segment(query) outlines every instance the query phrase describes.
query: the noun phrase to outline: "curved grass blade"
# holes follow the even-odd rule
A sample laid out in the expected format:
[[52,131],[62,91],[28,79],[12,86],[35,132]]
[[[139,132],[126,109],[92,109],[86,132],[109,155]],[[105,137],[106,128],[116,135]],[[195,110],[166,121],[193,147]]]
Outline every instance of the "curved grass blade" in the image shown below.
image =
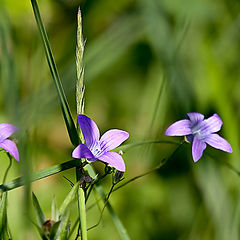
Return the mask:
[[71,114],[65,94],[63,89],[57,69],[51,49],[49,41],[44,27],[36,0],[31,0],[32,6],[37,24],[42,38],[48,64],[55,84],[58,94],[62,111],[64,117],[65,123],[67,127],[70,139],[73,145],[76,146],[79,144],[79,139],[75,125],[73,120]]
[[[75,159],[73,160],[67,161],[67,162],[50,167],[36,172],[31,174],[30,179],[31,182],[42,179],[47,177],[58,173],[71,168],[78,167],[79,165],[79,159]],[[2,192],[11,190],[17,188],[26,184],[24,177],[19,177],[5,184],[0,185],[0,191],[2,191]]]

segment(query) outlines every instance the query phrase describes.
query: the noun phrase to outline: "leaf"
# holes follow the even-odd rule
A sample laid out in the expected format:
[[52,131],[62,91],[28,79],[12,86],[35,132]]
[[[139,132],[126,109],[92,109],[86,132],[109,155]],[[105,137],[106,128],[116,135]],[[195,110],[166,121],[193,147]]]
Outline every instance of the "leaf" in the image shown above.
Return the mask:
[[57,233],[59,226],[61,222],[62,221],[59,221],[55,223],[52,228],[50,232],[50,238],[51,240],[54,239]]
[[[63,171],[71,168],[79,166],[80,161],[79,159],[76,159],[68,161],[67,162],[50,167],[36,172],[31,174],[30,180],[31,182],[47,177]],[[0,185],[0,190],[4,191],[8,191],[24,185],[26,183],[23,177],[19,177],[5,184]]]
[[51,210],[51,214],[52,220],[57,221],[59,218],[58,210],[56,204],[56,198],[55,195],[52,201]]
[[42,38],[48,64],[55,84],[57,90],[60,103],[65,122],[69,135],[71,141],[74,146],[77,146],[79,143],[79,139],[78,135],[70,110],[64,91],[62,86],[58,72],[52,52],[45,28],[42,21],[37,2],[36,0],[31,0],[35,18]]
[[32,193],[32,196],[34,208],[36,216],[38,226],[41,228],[42,228],[46,220],[42,210],[41,208],[38,200],[34,193]]
[[70,210],[68,207],[64,212],[61,217],[60,223],[58,227],[57,231],[53,239],[56,240],[66,240],[67,238],[67,234],[68,236],[69,231],[68,227],[69,223]]
[[2,240],[6,240],[4,239],[8,240],[9,238],[8,230],[7,225],[7,193],[3,193],[2,196],[2,198],[0,202],[0,239]]
[[76,197],[77,192],[79,187],[79,183],[77,182],[72,188],[68,195],[67,196],[59,209],[59,213],[60,219],[61,217],[66,210]]

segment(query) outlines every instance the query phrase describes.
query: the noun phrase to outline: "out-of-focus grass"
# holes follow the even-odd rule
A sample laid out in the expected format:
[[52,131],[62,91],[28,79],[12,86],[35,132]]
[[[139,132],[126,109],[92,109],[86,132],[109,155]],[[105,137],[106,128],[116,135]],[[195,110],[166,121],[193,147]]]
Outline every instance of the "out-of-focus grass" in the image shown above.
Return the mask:
[[[235,0],[199,1],[195,0],[173,1],[148,0],[130,1],[123,0],[113,1],[42,1],[39,4],[63,83],[72,111],[76,118],[74,89],[76,80],[75,59],[76,31],[76,20],[77,6],[81,4],[83,19],[83,32],[86,39],[85,54],[86,113],[97,122],[102,132],[111,128],[120,128],[130,132],[130,141],[165,139],[164,131],[169,124],[184,117],[187,111],[198,111],[208,116],[216,111],[224,121],[221,133],[233,146],[233,154],[227,154],[208,147],[200,161],[194,164],[191,157],[191,145],[185,145],[157,172],[134,182],[114,193],[110,199],[132,239],[202,239],[239,240],[239,177],[222,163],[226,161],[240,170],[239,147],[239,105],[240,101],[239,60],[239,16],[240,4]],[[68,160],[72,150],[64,124],[38,32],[29,1],[0,1],[0,92],[0,122],[12,122],[21,128],[19,142],[21,157],[20,163],[14,163],[7,180],[9,180],[32,169],[37,170]],[[124,156],[127,167],[126,178],[130,178],[154,167],[165,157],[169,157],[176,146],[152,145],[129,149]],[[63,179],[62,174],[74,181],[74,170],[69,170],[61,174],[33,183],[32,188],[37,196],[47,216],[51,215],[51,200],[55,194],[59,206],[70,189],[69,183]],[[9,202],[8,210],[10,227],[14,239],[34,239],[38,236],[36,231],[28,226],[30,230],[22,227],[25,217],[23,188],[11,191],[8,196]],[[102,223],[99,227],[87,233],[91,239],[120,239],[106,210]],[[88,225],[92,226],[98,221],[99,211],[96,207],[88,211]],[[0,152],[1,167],[0,176],[4,174],[8,161],[3,152]],[[102,170],[100,164],[97,169]]]

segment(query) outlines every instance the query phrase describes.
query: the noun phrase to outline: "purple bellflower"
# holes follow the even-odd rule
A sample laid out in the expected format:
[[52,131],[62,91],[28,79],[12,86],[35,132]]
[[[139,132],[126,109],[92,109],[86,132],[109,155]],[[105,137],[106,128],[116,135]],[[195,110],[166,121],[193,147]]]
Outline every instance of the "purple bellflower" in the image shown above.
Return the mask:
[[72,155],[73,158],[85,158],[90,161],[94,161],[99,160],[106,163],[110,165],[119,171],[125,172],[125,164],[121,155],[113,151],[109,151],[117,147],[129,137],[129,133],[117,129],[113,129],[109,130],[100,137],[99,129],[94,121],[84,115],[78,115],[77,119],[84,137],[85,143],[79,145],[73,150]]
[[181,120],[176,122],[169,126],[164,135],[173,136],[186,136],[188,141],[192,141],[192,154],[194,162],[197,162],[201,157],[206,147],[206,143],[213,147],[220,150],[231,153],[232,149],[229,143],[224,139],[215,133],[220,130],[223,123],[219,116],[215,114],[207,119],[204,120],[204,116],[199,113],[193,112],[191,113],[187,113],[188,119]]
[[1,123],[0,126],[0,148],[2,148],[5,150],[18,161],[19,161],[19,153],[16,145],[13,141],[8,139],[8,137],[12,135],[14,132],[18,131],[18,128],[11,124],[5,123]]

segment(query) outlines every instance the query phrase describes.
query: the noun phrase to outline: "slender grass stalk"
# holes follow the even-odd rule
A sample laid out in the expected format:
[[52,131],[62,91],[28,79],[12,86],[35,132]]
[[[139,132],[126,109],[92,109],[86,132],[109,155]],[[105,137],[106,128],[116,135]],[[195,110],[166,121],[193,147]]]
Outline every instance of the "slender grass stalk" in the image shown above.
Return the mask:
[[49,67],[56,87],[58,94],[60,102],[61,107],[65,121],[66,127],[67,127],[70,139],[73,145],[76,146],[79,144],[79,140],[77,132],[70,110],[60,79],[54,59],[51,49],[50,45],[45,28],[44,27],[36,0],[31,0],[32,5],[35,17],[43,42],[45,52]]
[[83,188],[80,187],[78,190],[78,204],[79,214],[80,226],[80,230],[81,240],[87,240],[87,229],[86,216],[85,199],[85,194]]

